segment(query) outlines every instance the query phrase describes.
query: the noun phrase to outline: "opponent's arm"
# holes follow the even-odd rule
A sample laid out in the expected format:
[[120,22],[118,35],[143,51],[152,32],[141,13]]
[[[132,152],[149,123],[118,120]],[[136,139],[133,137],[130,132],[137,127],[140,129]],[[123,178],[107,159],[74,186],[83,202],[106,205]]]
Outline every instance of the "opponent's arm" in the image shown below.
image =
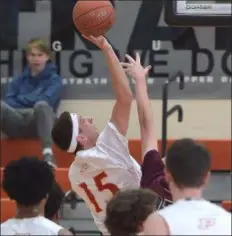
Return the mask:
[[140,63],[140,58],[139,54],[136,54],[136,60],[135,60],[127,54],[126,56],[129,61],[129,63],[120,63],[125,67],[125,71],[135,80],[135,87],[137,106],[139,120],[141,137],[142,149],[142,156],[144,157],[147,152],[154,149],[154,150],[158,151],[158,146],[157,139],[154,132],[153,117],[152,110],[149,99],[147,91],[146,76],[151,67],[149,66],[145,68],[142,67]]
[[111,117],[111,121],[117,128],[121,134],[125,136],[128,128],[130,114],[132,101],[133,97],[129,84],[128,79],[121,64],[112,47],[103,36],[95,37],[91,36],[89,37],[83,36],[92,42],[99,47],[102,51],[106,59],[107,64],[110,72],[112,81],[112,85],[116,98],[116,102],[113,108]]

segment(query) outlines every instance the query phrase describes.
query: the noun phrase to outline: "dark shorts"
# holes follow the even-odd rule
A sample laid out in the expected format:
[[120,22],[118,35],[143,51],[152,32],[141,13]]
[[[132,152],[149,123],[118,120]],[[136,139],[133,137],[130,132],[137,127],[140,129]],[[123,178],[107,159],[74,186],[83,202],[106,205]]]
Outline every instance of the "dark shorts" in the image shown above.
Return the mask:
[[148,188],[154,191],[158,196],[160,200],[157,204],[157,208],[161,208],[165,206],[170,204],[172,200],[171,193],[170,193],[168,185],[165,179],[164,173],[164,169],[165,167],[163,162],[160,157],[159,153],[155,150],[150,150],[145,154],[143,162],[141,169],[142,170],[141,187],[144,188]]

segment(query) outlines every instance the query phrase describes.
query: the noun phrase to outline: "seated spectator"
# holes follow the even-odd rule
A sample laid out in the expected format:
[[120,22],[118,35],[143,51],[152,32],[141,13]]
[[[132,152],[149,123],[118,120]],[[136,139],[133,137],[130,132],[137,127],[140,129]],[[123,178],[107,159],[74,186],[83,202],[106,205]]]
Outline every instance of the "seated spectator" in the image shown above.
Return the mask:
[[45,204],[49,193],[51,192],[54,181],[54,174],[51,166],[35,157],[24,157],[20,159],[12,161],[5,167],[3,175],[3,180],[2,182],[4,190],[10,198],[16,202],[17,209],[16,216],[13,218],[9,219],[1,224],[1,234],[4,235],[72,235],[70,232],[54,222],[44,217]]
[[10,138],[32,138],[39,137],[42,147],[42,152],[44,160],[55,167],[55,160],[52,149],[51,129],[52,129],[55,116],[61,97],[62,85],[62,80],[56,71],[56,66],[50,61],[51,55],[49,47],[40,39],[33,39],[28,42],[26,52],[28,65],[25,69],[22,75],[16,76],[8,86],[8,90],[3,101],[1,101],[1,121],[2,119],[1,131]]

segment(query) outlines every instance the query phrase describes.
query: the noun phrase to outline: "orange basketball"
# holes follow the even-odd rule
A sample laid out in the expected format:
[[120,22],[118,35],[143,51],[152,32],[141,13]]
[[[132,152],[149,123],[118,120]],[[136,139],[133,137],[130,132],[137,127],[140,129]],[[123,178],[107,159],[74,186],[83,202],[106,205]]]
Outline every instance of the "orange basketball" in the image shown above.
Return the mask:
[[79,30],[82,34],[95,36],[104,35],[112,26],[115,20],[115,12],[114,8],[109,0],[105,0],[101,1],[97,0],[93,1],[83,0],[78,0],[73,9],[73,13],[72,15],[74,24],[77,30]]

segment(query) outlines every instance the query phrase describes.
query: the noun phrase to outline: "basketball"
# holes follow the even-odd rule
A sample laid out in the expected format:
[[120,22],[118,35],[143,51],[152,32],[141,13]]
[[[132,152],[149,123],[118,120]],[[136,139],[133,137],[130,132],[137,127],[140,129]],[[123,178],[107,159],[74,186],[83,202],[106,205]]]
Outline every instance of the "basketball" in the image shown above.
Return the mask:
[[73,9],[73,13],[72,15],[74,24],[76,29],[82,34],[88,35],[92,35],[96,37],[102,35],[104,35],[112,26],[115,20],[115,12],[114,8],[109,0],[99,1],[78,0]]

